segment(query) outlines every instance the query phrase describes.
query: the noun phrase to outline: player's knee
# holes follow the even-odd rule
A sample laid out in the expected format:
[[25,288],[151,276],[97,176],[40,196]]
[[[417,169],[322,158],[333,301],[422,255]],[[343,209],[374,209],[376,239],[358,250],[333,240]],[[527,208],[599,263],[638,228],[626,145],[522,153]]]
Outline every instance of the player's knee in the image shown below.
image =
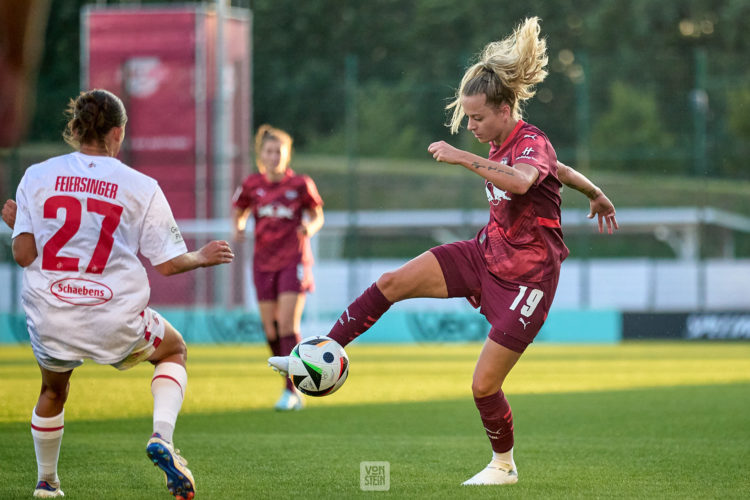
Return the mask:
[[497,393],[501,387],[501,383],[489,377],[475,374],[472,381],[472,393],[474,397],[479,398],[489,396]]
[[263,324],[263,328],[266,338],[270,341],[277,340],[278,336],[278,329],[275,322],[271,324]]
[[163,341],[149,360],[152,364],[156,364],[160,362],[173,362],[184,365],[187,360],[187,346],[182,336],[175,329],[171,328],[167,330]]
[[295,333],[294,322],[290,317],[290,319],[280,320],[278,324],[278,329],[277,334],[279,337],[283,337],[292,335]]
[[408,290],[400,275],[397,271],[392,271],[384,273],[377,281],[376,284],[378,288],[385,297],[392,302],[396,302],[404,299],[407,295]]
[[182,336],[179,336],[175,349],[176,349],[175,355],[181,358],[185,363],[187,360],[187,346]]

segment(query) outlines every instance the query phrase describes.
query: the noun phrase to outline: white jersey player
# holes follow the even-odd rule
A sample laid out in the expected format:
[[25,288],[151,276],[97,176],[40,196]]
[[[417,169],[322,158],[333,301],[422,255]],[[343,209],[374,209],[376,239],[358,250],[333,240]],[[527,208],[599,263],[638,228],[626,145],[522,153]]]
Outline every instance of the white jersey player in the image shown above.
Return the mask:
[[39,255],[24,271],[23,300],[32,347],[37,357],[67,360],[87,358],[106,364],[120,362],[145,335],[146,309],[150,297],[146,272],[137,256],[138,250],[155,266],[188,252],[165,197],[156,181],[128,167],[115,158],[91,156],[76,152],[51,159],[28,168],[17,190],[18,209],[13,235],[34,234]]
[[185,368],[186,346],[180,334],[159,314],[148,307],[150,292],[146,272],[138,257],[139,251],[161,274],[168,275],[233,261],[233,253],[226,241],[212,241],[196,252],[188,252],[163,192],[155,180],[128,167],[115,158],[123,141],[127,116],[119,98],[103,89],[83,93],[67,108],[70,117],[64,137],[78,152],[56,157],[28,168],[18,187],[15,202],[8,200],[3,209],[3,218],[13,229],[13,255],[24,270],[22,298],[32,349],[42,371],[42,388],[31,422],[38,465],[38,480],[34,497],[63,497],[56,469],[62,437],[64,408],[71,371],[87,359],[124,370],[146,359],[156,365],[151,387],[154,398],[154,433],[146,446],[151,460],[165,472],[170,492],[177,498],[192,499],[196,490],[192,474],[171,443],[176,420],[188,381]]

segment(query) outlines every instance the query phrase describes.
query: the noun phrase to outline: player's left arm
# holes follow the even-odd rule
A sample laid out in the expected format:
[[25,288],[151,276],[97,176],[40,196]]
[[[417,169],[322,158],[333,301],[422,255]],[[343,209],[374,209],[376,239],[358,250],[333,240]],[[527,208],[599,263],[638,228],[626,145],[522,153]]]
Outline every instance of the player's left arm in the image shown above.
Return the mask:
[[594,184],[584,175],[572,168],[558,161],[558,178],[563,184],[580,192],[589,198],[590,208],[590,212],[587,217],[592,218],[597,215],[599,232],[603,232],[603,222],[606,221],[609,235],[613,233],[613,229],[619,229],[615,214],[616,214],[615,207],[601,189]]
[[322,206],[318,205],[313,208],[307,209],[304,212],[305,216],[298,230],[304,235],[310,237],[317,233],[322,227],[324,223],[324,215]]
[[436,161],[451,164],[459,165],[479,175],[490,182],[498,188],[516,194],[524,194],[532,187],[539,177],[539,170],[533,166],[525,163],[519,162],[514,163],[512,167],[508,165],[490,160],[454,147],[444,141],[439,141],[429,145],[428,150]]
[[209,267],[221,264],[231,263],[234,257],[233,253],[228,242],[221,240],[216,240],[208,243],[196,251],[184,253],[158,265],[154,266],[161,275],[168,276],[193,270],[200,267]]

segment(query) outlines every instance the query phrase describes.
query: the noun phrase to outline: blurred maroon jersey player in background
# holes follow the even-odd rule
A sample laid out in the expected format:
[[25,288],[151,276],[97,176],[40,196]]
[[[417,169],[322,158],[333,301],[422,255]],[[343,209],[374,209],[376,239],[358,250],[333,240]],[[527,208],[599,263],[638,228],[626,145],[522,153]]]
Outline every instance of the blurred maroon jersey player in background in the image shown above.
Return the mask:
[[[309,239],[324,225],[323,202],[311,177],[297,174],[289,168],[292,150],[292,139],[286,132],[264,124],[259,129],[255,137],[256,162],[259,172],[248,176],[233,198],[235,239],[243,238],[248,215],[252,214],[255,220],[253,273],[260,314],[267,341],[274,356],[287,356],[300,340],[300,324],[306,296],[314,287],[312,272],[313,259]],[[279,410],[300,409],[303,404],[301,396],[287,378],[286,386],[275,408]]]

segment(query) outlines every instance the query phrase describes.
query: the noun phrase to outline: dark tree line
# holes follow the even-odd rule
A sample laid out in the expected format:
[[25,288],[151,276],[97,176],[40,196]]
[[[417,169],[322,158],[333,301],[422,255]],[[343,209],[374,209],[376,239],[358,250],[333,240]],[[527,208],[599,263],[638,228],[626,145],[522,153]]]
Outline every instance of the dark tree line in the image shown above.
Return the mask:
[[[234,5],[253,10],[253,64],[254,124],[269,122],[292,131],[299,151],[344,154],[347,144],[347,107],[355,106],[359,154],[370,156],[419,156],[430,141],[448,137],[443,109],[471,58],[487,43],[505,35],[526,16],[539,15],[549,48],[550,75],[526,110],[529,120],[547,131],[562,156],[570,158],[586,147],[592,161],[606,168],[663,168],[665,172],[694,173],[696,125],[705,124],[708,164],[714,174],[742,175],[740,160],[750,154],[750,73],[744,61],[750,48],[750,3],[745,0],[690,0],[667,2],[648,0],[530,0],[526,2],[506,2],[430,0],[256,0],[234,1]],[[38,88],[37,112],[29,140],[58,140],[62,124],[61,110],[67,98],[79,91],[79,11],[82,0],[53,0]],[[451,139],[469,145],[465,136]],[[694,92],[702,82],[705,94]],[[700,108],[704,95],[709,106]]]

